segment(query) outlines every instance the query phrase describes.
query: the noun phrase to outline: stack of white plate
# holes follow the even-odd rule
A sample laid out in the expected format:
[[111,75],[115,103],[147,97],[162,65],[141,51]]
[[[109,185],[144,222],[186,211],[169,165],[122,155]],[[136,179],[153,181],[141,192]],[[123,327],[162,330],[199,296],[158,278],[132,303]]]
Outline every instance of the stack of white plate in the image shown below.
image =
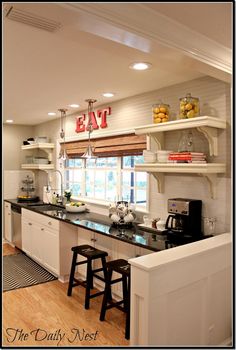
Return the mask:
[[165,150],[159,150],[156,152],[157,156],[157,162],[163,163],[167,163],[168,162],[168,158],[169,154],[173,151]]
[[157,158],[156,157],[156,153],[149,150],[145,150],[143,151],[144,161],[146,163],[151,163],[156,162]]

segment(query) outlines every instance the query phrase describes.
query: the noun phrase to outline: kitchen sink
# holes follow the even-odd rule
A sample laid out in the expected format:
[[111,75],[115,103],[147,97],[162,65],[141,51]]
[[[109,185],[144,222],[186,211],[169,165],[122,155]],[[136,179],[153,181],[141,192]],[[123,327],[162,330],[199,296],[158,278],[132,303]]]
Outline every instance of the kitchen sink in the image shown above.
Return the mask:
[[66,209],[62,206],[61,206],[50,204],[34,204],[36,205],[31,205],[30,208],[39,210],[40,211],[51,211],[55,210],[56,211]]

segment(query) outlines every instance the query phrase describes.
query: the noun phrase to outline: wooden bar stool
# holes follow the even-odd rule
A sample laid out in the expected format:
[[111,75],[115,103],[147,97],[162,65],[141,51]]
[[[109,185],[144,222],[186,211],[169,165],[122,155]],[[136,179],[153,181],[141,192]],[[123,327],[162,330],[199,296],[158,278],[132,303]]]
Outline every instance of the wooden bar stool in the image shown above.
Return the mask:
[[[106,263],[107,271],[105,282],[105,290],[101,310],[100,317],[100,321],[104,321],[106,312],[109,309],[115,307],[122,311],[126,313],[125,339],[130,339],[130,264],[126,260],[122,259],[116,259],[118,260],[111,261]],[[113,301],[111,297],[111,285],[119,282],[122,282],[123,295],[123,299],[117,302]],[[112,275],[113,271],[117,272],[117,273],[121,274],[121,277],[112,280]],[[120,305],[123,304],[123,306]]]
[[[81,245],[70,248],[73,252],[72,262],[70,275],[68,288],[67,295],[70,296],[72,295],[72,288],[77,287],[75,286],[81,285],[86,288],[85,301],[85,309],[89,309],[90,299],[98,296],[104,294],[104,291],[100,291],[96,293],[91,294],[91,289],[93,289],[93,279],[94,277],[101,280],[105,283],[106,275],[106,257],[108,254],[107,252],[97,249],[89,245]],[[75,269],[77,265],[81,265],[83,264],[87,264],[87,268],[86,279],[85,281],[80,281],[74,277],[75,273]],[[92,269],[92,261],[97,259],[101,259],[102,267],[97,269]],[[77,255],[81,255],[87,259],[82,261],[77,262]],[[104,271],[103,272],[104,277],[95,274],[100,271]]]

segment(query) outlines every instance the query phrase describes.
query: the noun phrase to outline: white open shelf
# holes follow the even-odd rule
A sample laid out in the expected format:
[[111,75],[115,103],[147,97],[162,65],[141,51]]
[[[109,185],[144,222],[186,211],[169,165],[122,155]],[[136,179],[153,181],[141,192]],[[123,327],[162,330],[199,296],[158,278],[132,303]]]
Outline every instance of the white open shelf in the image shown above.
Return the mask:
[[205,173],[209,174],[216,173],[224,173],[226,169],[226,164],[216,163],[197,164],[187,163],[146,163],[144,164],[136,165],[135,168],[136,171],[156,172],[175,173]]
[[134,128],[137,135],[144,134],[153,137],[157,144],[159,149],[162,149],[164,144],[163,133],[170,131],[182,130],[192,128],[196,128],[199,132],[203,133],[208,141],[209,145],[209,152],[212,157],[212,155],[217,156],[218,154],[218,136],[217,129],[226,129],[227,125],[226,121],[223,119],[207,116],[200,116],[202,117],[197,117],[189,119],[183,119],[156,124],[150,124]]
[[22,169],[27,169],[31,170],[35,169],[36,170],[43,170],[54,169],[54,164],[23,164],[21,165]]
[[52,149],[54,148],[54,144],[52,143],[33,143],[35,144],[25,145],[21,146],[22,150],[40,149]]
[[194,164],[188,163],[189,164],[174,163],[148,163],[135,166],[135,171],[147,172],[152,174],[157,180],[158,192],[163,193],[164,191],[164,173],[179,173],[194,174],[198,175],[203,176],[207,179],[211,196],[211,198],[215,198],[216,194],[215,193],[216,188],[215,188],[217,173],[225,173],[226,169],[226,165],[219,163]]
[[[156,124],[152,124],[136,127],[134,132],[138,135],[142,135],[145,134],[153,139],[157,144],[158,149],[163,149],[164,143],[164,132],[188,129],[195,128],[205,136],[208,142],[210,156],[218,156],[218,129],[226,129],[227,125],[226,120],[214,117],[206,116],[201,116],[189,119],[182,119]],[[207,179],[210,189],[211,197],[215,198],[216,183],[217,173],[225,173],[226,169],[226,165],[217,163],[196,164],[188,163],[148,163],[135,166],[135,171],[144,171],[152,174],[156,178],[159,192],[164,192],[164,173],[178,173],[195,174],[203,176]]]
[[[51,163],[52,159],[52,153],[55,146],[53,143],[33,143],[35,144],[26,145],[22,145],[21,148],[23,150],[42,150],[47,153],[48,159]],[[22,164],[22,169],[34,169],[43,170],[50,169],[54,169],[54,165],[50,163],[51,164]]]

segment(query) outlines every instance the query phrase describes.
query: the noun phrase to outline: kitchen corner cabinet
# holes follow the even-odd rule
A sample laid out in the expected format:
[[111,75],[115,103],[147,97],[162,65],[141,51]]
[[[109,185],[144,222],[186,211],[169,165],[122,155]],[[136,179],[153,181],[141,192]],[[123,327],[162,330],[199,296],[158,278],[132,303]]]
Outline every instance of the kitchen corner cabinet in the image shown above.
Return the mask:
[[11,204],[8,202],[4,202],[4,238],[9,242],[13,241],[12,240],[12,225],[11,208]]
[[[164,144],[164,133],[170,131],[183,130],[191,128],[195,128],[205,136],[209,145],[209,151],[211,156],[218,156],[218,129],[225,129],[227,125],[226,121],[218,118],[206,116],[202,116],[190,119],[184,119],[158,124],[151,124],[135,128],[135,132],[137,135],[144,134],[151,137],[157,143],[158,149],[162,149]],[[189,164],[157,163],[146,163],[135,166],[135,171],[144,171],[153,174],[157,181],[158,189],[160,193],[164,193],[164,174],[167,173],[172,174],[176,173],[195,174],[206,177],[209,187],[211,198],[215,198],[215,186],[217,174],[226,172],[226,165],[219,163],[193,164]]]
[[51,164],[23,164],[21,165],[22,169],[35,170],[47,170],[54,169],[54,165],[52,163],[51,165],[52,159],[52,153],[54,148],[54,144],[50,143],[37,143],[33,144],[21,146],[21,148],[23,151],[27,151],[31,150],[33,151],[37,150],[41,150],[47,153],[48,159],[50,163]]

